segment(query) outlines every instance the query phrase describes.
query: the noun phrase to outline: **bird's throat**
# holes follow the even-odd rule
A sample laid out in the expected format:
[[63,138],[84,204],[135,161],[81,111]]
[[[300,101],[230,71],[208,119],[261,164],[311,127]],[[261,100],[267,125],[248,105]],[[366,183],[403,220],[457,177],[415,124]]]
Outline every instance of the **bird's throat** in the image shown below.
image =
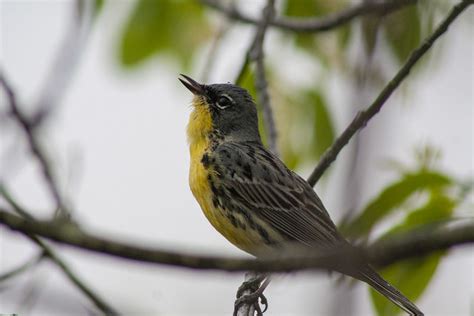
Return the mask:
[[194,147],[198,147],[202,149],[206,149],[201,147],[208,145],[209,141],[209,136],[212,130],[212,117],[208,106],[205,102],[202,97],[195,96],[192,103],[193,107],[193,110],[190,117],[187,129],[187,135],[189,144],[192,151]]
[[209,150],[210,140],[209,136],[212,130],[212,118],[208,107],[200,97],[195,97],[193,100],[193,110],[190,116],[187,130],[187,134],[190,148],[190,160],[189,181],[191,189],[194,195],[203,209],[204,209],[203,203],[206,204],[202,197],[209,194],[208,171],[203,165],[201,161],[204,154]]

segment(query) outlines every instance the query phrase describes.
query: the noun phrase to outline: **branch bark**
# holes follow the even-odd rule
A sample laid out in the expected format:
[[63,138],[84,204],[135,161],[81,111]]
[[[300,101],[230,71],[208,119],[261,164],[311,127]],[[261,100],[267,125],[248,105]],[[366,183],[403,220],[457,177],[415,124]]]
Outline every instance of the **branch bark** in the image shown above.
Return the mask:
[[[275,17],[269,21],[269,25],[286,31],[311,33],[324,31],[328,31],[345,24],[351,21],[355,18],[371,14],[387,14],[391,12],[402,8],[408,5],[416,4],[417,0],[390,0],[386,1],[365,1],[342,11],[320,18],[303,18]],[[258,25],[260,21],[241,12],[234,6],[226,6],[222,1],[216,0],[201,0],[202,3],[224,14],[228,17],[241,22]]]
[[400,260],[419,256],[438,250],[446,250],[454,246],[474,242],[474,219],[461,226],[451,228],[418,230],[399,236],[394,236],[389,240],[382,241],[366,248],[358,249],[336,249],[325,253],[309,254],[307,250],[295,253],[293,257],[285,256],[264,259],[234,258],[218,256],[187,254],[182,252],[165,250],[158,248],[149,248],[98,236],[84,232],[76,226],[61,222],[47,222],[33,221],[12,214],[0,208],[0,224],[26,235],[36,235],[63,244],[90,251],[139,262],[159,264],[178,267],[203,270],[217,270],[233,272],[251,271],[260,272],[283,272],[303,270],[330,270],[334,263],[354,259],[360,260],[360,256],[364,256],[372,265],[380,267],[385,266]]
[[413,51],[406,62],[393,78],[384,88],[374,101],[366,110],[358,112],[354,119],[344,131],[336,140],[333,144],[322,156],[318,164],[308,179],[309,184],[314,186],[327,169],[335,160],[340,152],[348,143],[355,133],[362,129],[380,110],[387,100],[408,75],[413,67],[429,50],[437,39],[446,32],[451,23],[469,6],[474,3],[474,0],[464,0],[454,6],[449,14],[435,30],[431,35],[427,37],[419,47]]

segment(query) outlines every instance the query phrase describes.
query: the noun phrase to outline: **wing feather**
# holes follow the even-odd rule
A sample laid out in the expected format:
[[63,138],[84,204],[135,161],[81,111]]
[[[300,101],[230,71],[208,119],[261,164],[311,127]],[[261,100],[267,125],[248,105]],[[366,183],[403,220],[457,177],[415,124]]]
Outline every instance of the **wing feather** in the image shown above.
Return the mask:
[[283,235],[290,241],[297,241],[309,246],[327,246],[344,240],[338,232],[322,203],[310,185],[300,177],[288,169],[280,160],[265,149],[261,144],[254,142],[240,143],[228,142],[218,146],[213,155],[215,164],[219,166],[219,182],[221,187],[232,200],[233,204],[245,211],[255,215],[269,224]]

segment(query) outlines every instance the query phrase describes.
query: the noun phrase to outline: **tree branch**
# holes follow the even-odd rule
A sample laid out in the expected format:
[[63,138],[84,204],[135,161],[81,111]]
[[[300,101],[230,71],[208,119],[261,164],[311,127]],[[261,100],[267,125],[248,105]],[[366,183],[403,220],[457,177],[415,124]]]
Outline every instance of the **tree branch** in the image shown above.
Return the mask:
[[[52,248],[32,233],[25,233],[25,235],[42,249],[42,254],[41,258],[46,257],[56,264],[73,284],[82,291],[85,296],[90,300],[91,300],[96,307],[107,315],[117,315],[119,314],[96,293],[85,284],[72,270]],[[34,217],[17,203],[11,196],[4,186],[0,182],[0,194],[13,209],[17,213],[21,215],[25,219],[33,222],[37,221]],[[73,225],[69,221],[67,225]]]
[[342,149],[347,144],[357,131],[365,127],[369,120],[378,113],[387,100],[391,95],[408,75],[413,67],[423,55],[427,53],[437,39],[446,32],[450,24],[470,5],[474,3],[474,0],[464,0],[453,7],[450,13],[431,35],[424,40],[420,47],[413,51],[406,62],[394,77],[384,88],[374,101],[366,110],[358,112],[354,119],[344,131],[329,148],[325,151],[316,167],[313,171],[308,179],[309,184],[314,186],[326,170],[332,163]]
[[170,251],[157,248],[149,248],[118,241],[84,232],[76,226],[59,222],[45,222],[29,220],[12,214],[0,208],[0,223],[12,230],[28,235],[32,234],[64,244],[101,254],[105,254],[134,261],[166,265],[201,270],[217,270],[233,272],[245,271],[268,272],[282,272],[302,270],[330,270],[336,262],[346,261],[358,258],[362,255],[375,266],[382,267],[402,259],[415,257],[439,250],[446,250],[457,245],[474,242],[474,219],[464,225],[452,228],[419,230],[405,234],[400,237],[395,236],[360,250],[356,248],[329,250],[325,253],[309,254],[307,247],[304,251],[292,253],[293,257],[284,254],[280,257],[275,257],[264,259],[233,258],[218,256],[188,254],[176,251]]
[[[269,25],[288,31],[309,33],[321,31],[328,31],[347,23],[358,17],[371,14],[387,14],[391,12],[403,8],[404,6],[416,4],[417,0],[390,0],[386,1],[366,1],[336,13],[320,18],[301,18],[279,17],[274,17],[269,21]],[[223,1],[215,0],[201,0],[202,3],[224,14],[228,17],[244,23],[255,24],[259,24],[260,20],[248,16],[241,12],[234,6],[226,6]]]
[[4,76],[0,71],[0,84],[6,93],[10,114],[17,122],[23,131],[27,139],[31,152],[38,162],[41,169],[44,180],[56,204],[56,209],[68,213],[64,202],[62,198],[51,167],[50,166],[49,161],[38,140],[34,131],[34,127],[31,121],[23,112],[18,105],[16,97],[12,87]]

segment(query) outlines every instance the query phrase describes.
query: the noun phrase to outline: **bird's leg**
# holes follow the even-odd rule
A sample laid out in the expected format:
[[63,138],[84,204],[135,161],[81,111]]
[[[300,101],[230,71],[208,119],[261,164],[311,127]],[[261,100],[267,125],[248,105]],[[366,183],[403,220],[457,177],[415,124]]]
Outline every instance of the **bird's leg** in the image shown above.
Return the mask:
[[[250,313],[239,313],[242,305],[245,304],[251,306],[258,315],[262,315],[266,311],[268,307],[268,303],[266,297],[262,294],[270,282],[270,277],[266,274],[257,274],[249,273],[246,275],[246,279],[239,288],[237,292],[235,304],[234,309],[234,316],[241,315],[253,315],[253,311]],[[263,312],[260,306],[261,303],[264,307]]]

